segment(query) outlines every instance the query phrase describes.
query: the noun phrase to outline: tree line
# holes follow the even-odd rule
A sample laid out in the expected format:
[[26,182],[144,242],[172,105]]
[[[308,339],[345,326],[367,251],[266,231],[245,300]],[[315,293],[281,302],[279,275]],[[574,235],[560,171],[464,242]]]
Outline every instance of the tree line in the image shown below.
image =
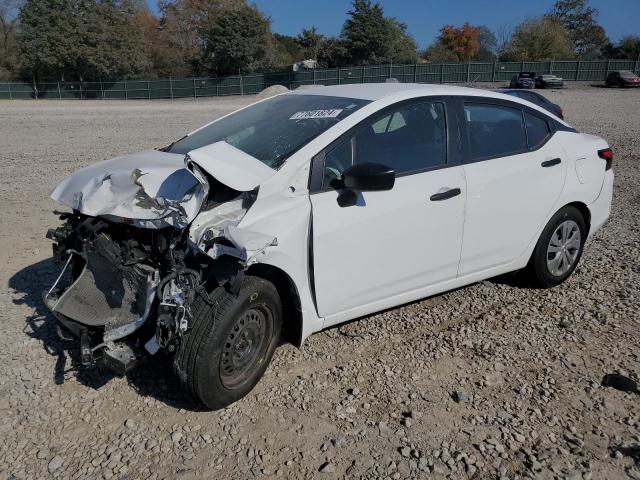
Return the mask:
[[597,20],[598,12],[588,4],[588,0],[557,0],[551,10],[538,18],[528,18],[512,29],[504,28],[497,33],[482,25],[443,26],[434,42],[421,51],[404,23],[386,15],[381,4],[368,0],[353,0],[340,34],[336,36],[325,36],[314,27],[302,30],[296,37],[272,32],[271,20],[254,5],[244,0],[161,0],[158,15],[154,15],[142,0],[0,0],[0,78],[34,81],[73,81],[204,76],[219,76],[280,69],[305,59],[315,59],[319,67],[392,63],[543,60],[556,59],[640,58],[640,36],[628,36],[613,44]]

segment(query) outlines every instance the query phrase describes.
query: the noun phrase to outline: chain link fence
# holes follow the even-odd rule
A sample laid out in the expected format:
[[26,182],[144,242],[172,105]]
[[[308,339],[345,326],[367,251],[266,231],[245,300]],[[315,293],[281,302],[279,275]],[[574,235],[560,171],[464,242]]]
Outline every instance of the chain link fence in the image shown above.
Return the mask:
[[491,63],[473,62],[460,64],[446,63],[439,64],[379,65],[307,70],[295,72],[291,71],[222,77],[194,78],[175,78],[152,80],[135,80],[76,82],[48,82],[42,83],[0,82],[0,99],[162,99],[210,97],[255,94],[272,85],[282,85],[292,90],[302,85],[334,85],[356,83],[371,83],[384,82],[390,77],[404,83],[462,83],[510,81],[513,76],[522,71],[529,71],[541,74],[554,74],[561,77],[566,81],[604,81],[609,71],[628,70],[640,74],[640,62],[632,60],[599,60],[592,61],[495,62]]

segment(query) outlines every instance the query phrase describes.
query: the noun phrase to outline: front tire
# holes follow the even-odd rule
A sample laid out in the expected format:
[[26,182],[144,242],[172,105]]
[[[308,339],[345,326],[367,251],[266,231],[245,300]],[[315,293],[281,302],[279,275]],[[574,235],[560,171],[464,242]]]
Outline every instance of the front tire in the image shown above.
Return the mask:
[[528,266],[527,271],[530,280],[537,286],[544,288],[552,287],[565,281],[574,271],[582,255],[587,232],[584,218],[580,211],[572,206],[566,206],[557,212],[551,219],[543,231],[535,248]]
[[279,341],[282,321],[282,304],[275,286],[262,278],[247,276],[236,297],[223,288],[218,288],[208,296],[198,292],[192,306],[193,327],[183,338],[176,355],[175,366],[184,387],[207,407],[211,409],[223,408],[247,395],[259,381],[269,364]]

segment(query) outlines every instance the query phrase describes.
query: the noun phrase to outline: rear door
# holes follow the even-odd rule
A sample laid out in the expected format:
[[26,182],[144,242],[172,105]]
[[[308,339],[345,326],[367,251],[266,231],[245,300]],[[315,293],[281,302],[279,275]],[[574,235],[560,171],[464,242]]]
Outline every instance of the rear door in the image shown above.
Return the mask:
[[[412,101],[392,107],[364,122],[314,159],[312,183],[320,184],[311,188],[312,220],[313,272],[318,312],[330,323],[338,317],[349,317],[349,311],[364,314],[380,309],[380,303],[436,283],[455,278],[459,263],[466,193],[463,168],[459,163],[459,151],[452,152],[450,146],[459,147],[459,141],[449,141],[448,125],[451,121],[444,101]],[[387,165],[396,171],[396,182],[391,191],[360,193],[356,206],[341,207],[338,203],[342,172],[353,163],[372,162]]]
[[512,102],[502,101],[493,102],[489,99],[470,99],[462,105],[469,143],[469,153],[464,169],[468,189],[464,235],[459,275],[465,275],[507,264],[520,257],[532,241],[555,205],[563,189],[568,163],[560,139],[552,134],[552,125],[545,115]]

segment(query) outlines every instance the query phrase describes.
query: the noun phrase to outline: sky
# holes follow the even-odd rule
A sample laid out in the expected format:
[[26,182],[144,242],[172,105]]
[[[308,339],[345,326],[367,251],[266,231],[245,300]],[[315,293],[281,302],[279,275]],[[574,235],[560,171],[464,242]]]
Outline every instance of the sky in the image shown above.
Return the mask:
[[[555,0],[380,0],[386,15],[395,17],[406,24],[409,32],[416,40],[421,48],[428,46],[438,34],[439,30],[443,24],[461,25],[467,21],[474,25],[486,25],[495,32],[512,28],[528,17],[540,16],[550,9]],[[295,36],[304,28],[316,26],[321,33],[331,36],[339,34],[351,4],[350,0],[248,0],[271,18],[273,32]],[[600,14],[598,20],[614,42],[626,35],[640,35],[640,0],[591,0],[590,4],[599,10]],[[153,10],[157,11],[157,0],[147,0]]]

